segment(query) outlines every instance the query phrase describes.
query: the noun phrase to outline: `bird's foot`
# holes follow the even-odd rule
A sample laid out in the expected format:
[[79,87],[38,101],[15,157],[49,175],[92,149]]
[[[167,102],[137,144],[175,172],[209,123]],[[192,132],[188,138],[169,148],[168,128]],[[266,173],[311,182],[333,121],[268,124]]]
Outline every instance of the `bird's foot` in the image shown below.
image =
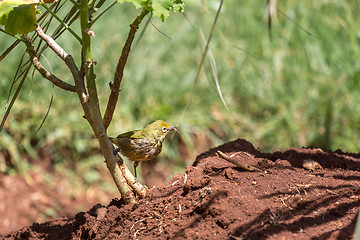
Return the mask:
[[135,177],[133,183],[134,184],[139,183],[139,179],[138,181],[137,177]]
[[120,147],[116,148],[113,152],[114,155],[118,155],[116,154],[120,151]]

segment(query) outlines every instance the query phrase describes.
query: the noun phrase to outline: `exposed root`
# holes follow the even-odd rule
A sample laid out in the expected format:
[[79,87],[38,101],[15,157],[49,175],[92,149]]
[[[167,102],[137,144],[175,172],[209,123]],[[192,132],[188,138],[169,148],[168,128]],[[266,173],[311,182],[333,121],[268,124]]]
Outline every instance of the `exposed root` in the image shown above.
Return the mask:
[[134,233],[133,239],[135,239],[133,240],[138,239],[136,237],[139,232],[146,229],[146,227],[143,227],[139,229]]
[[281,201],[283,205],[291,210],[293,210],[293,208],[286,204],[284,200],[282,199],[284,198],[280,198]]
[[135,222],[134,223],[131,227],[130,230],[132,230],[136,224],[144,221],[149,218],[153,218],[151,217],[146,217],[148,218],[144,218],[139,220]]
[[173,186],[179,182],[179,180],[177,180],[175,181],[171,184]]

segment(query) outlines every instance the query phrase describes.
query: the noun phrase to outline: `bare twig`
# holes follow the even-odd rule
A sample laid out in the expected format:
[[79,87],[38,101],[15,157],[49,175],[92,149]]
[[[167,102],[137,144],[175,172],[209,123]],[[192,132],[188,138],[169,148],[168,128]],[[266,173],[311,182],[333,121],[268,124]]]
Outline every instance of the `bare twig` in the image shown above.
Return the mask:
[[52,86],[52,93],[50,101],[49,106],[45,115],[40,125],[36,131],[35,132],[35,136],[38,132],[42,127],[49,114],[52,104],[54,97],[54,88],[55,88],[53,84]]
[[53,38],[48,35],[44,33],[40,26],[38,26],[35,30],[40,38],[46,42],[47,46],[48,46],[63,60],[70,70],[74,78],[75,82],[77,81],[75,80],[81,80],[83,81],[81,77],[80,78],[80,73],[71,55],[66,52],[61,46],[57,44]]
[[130,229],[130,232],[134,227],[135,225],[144,221],[147,219],[150,219],[154,217],[147,217],[142,219],[141,219],[137,221],[134,223],[133,224]]
[[171,37],[170,37],[163,32],[152,23],[151,18],[150,19],[150,24],[160,33],[167,38],[171,40]]
[[335,192],[328,189],[325,190],[330,193],[335,195],[339,195],[339,194]]
[[312,36],[312,33],[307,30],[304,28],[294,20],[287,15],[283,12],[281,10],[277,9],[277,13],[278,12],[294,23],[296,26],[310,36]]
[[91,126],[93,123],[92,114],[90,109],[90,105],[88,101],[88,95],[85,87],[84,80],[83,76],[80,76],[80,72],[77,67],[71,55],[65,52],[65,50],[56,43],[53,38],[52,38],[48,35],[44,33],[40,26],[38,26],[35,30],[41,39],[45,41],[48,46],[63,60],[70,70],[72,74],[73,78],[75,82],[76,91],[80,99],[80,101],[84,110],[86,118],[89,122]]
[[217,152],[219,156],[226,160],[230,162],[247,171],[254,172],[260,172],[261,170],[257,168],[247,164],[245,164],[236,159],[234,159],[228,156],[219,150]]
[[21,41],[22,40],[18,40],[18,39],[12,43],[0,56],[0,62],[16,47]]
[[40,26],[38,25],[35,30],[42,40],[44,40],[49,47],[63,60],[65,61],[66,56],[68,55],[63,48],[62,48],[56,43],[54,39],[45,33],[44,32]]
[[69,91],[74,92],[76,91],[75,86],[67,83],[63,81],[57,77],[53,74],[48,71],[40,62],[36,55],[36,53],[33,48],[33,47],[30,42],[27,42],[27,51],[30,57],[30,61],[31,61],[33,65],[38,71],[42,76],[51,82],[56,86],[63,89]]
[[117,3],[117,1],[116,0],[108,6],[94,17],[90,23],[89,25],[91,26],[105,13]]
[[122,50],[122,52],[117,65],[113,83],[108,84],[110,85],[111,93],[109,97],[106,110],[104,116],[103,120],[105,129],[107,129],[112,119],[117,102],[119,93],[120,86],[123,78],[123,74],[126,63],[131,49],[131,46],[135,36],[135,34],[139,26],[143,19],[149,12],[148,10],[144,9],[135,19],[130,26],[130,30],[126,41]]
[[137,40],[136,41],[133,46],[134,51],[135,50],[137,46],[143,37],[147,28],[148,28],[149,24],[151,21],[152,15],[150,15],[142,28],[142,30],[138,36]]
[[[60,24],[67,30],[81,43],[82,40],[70,27],[64,22],[48,7],[47,6],[44,2],[40,1],[41,6],[45,8],[47,11],[48,12],[59,21]],[[77,5],[76,7],[78,7]]]
[[283,205],[291,210],[293,210],[293,208],[286,204],[283,198],[281,197],[280,199]]

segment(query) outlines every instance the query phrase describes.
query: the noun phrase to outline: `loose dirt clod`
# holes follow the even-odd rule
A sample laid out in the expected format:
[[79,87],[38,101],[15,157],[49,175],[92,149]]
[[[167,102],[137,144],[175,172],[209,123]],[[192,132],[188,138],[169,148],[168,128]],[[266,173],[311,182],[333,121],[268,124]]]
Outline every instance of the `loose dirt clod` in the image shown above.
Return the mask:
[[[107,207],[99,206],[86,212],[77,213],[74,218],[62,219],[41,224],[37,223],[7,235],[5,239],[159,239],[352,239],[360,203],[360,155],[334,151],[325,152],[318,149],[299,149],[291,148],[285,151],[272,153],[262,153],[254,148],[248,141],[238,139],[208,151],[198,156],[192,167],[187,168],[185,174],[177,174],[166,184],[149,190],[145,199],[139,199],[137,204],[124,205],[120,199],[113,199]],[[216,156],[218,150],[229,155],[240,152],[247,152],[238,157],[242,163],[262,169],[266,169],[267,173],[246,171]],[[309,174],[302,169],[303,159],[316,159],[324,168],[321,175]]]
[[303,165],[302,166],[306,169],[312,171],[314,171],[318,169],[323,169],[321,165],[317,162],[313,160],[309,159],[305,159],[303,162]]

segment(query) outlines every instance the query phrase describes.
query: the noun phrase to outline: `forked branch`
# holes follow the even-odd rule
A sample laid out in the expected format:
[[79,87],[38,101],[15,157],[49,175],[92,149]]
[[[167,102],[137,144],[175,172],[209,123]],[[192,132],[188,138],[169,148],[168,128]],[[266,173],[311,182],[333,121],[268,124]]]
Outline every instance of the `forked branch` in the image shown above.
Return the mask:
[[51,82],[56,86],[65,90],[73,92],[76,92],[75,86],[67,83],[57,77],[53,74],[48,71],[40,62],[35,51],[33,47],[29,41],[26,42],[27,47],[27,51],[30,57],[30,60],[33,65],[38,71],[42,76]]
[[[91,49],[91,36],[88,32],[89,28],[88,0],[81,0],[80,15],[80,20],[82,43],[82,49],[81,74],[86,78],[86,86],[88,90],[88,100],[87,102],[90,108],[90,112],[88,114],[84,108],[86,119],[91,120],[90,124],[96,137],[98,140],[100,148],[104,156],[107,166],[118,189],[125,203],[135,203],[135,197],[128,185],[126,180],[117,164],[117,161],[113,153],[114,148],[112,143],[108,137],[107,138],[106,130],[103,124],[103,119],[101,115],[96,83],[96,76],[94,70],[94,62]],[[77,88],[78,84],[76,84]]]

